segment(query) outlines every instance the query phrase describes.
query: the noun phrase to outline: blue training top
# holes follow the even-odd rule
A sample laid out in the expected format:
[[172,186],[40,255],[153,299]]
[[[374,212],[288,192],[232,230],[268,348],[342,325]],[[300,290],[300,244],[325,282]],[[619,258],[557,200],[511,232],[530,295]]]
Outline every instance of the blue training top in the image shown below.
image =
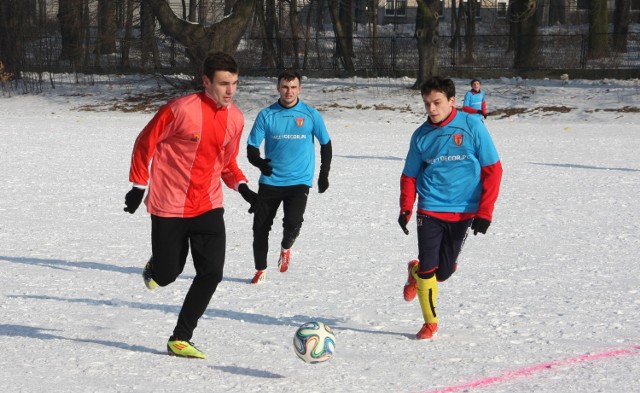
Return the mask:
[[437,212],[455,212],[472,213],[477,211],[483,186],[480,181],[481,167],[497,163],[499,158],[496,148],[483,122],[476,116],[459,111],[449,123],[442,126],[433,125],[426,121],[413,133],[403,172],[407,176],[416,178],[416,187],[418,195],[418,209]]
[[265,145],[265,158],[271,159],[270,165],[273,170],[270,176],[260,175],[259,183],[276,186],[287,186],[305,184],[311,188],[315,169],[315,159],[314,136],[322,146],[329,142],[330,138],[323,120],[318,111],[300,100],[292,108],[285,108],[277,102],[259,112],[248,138],[248,144],[258,149],[264,139]]
[[463,107],[467,106],[480,111],[483,110],[482,103],[485,99],[485,94],[483,90],[478,91],[480,92],[474,92],[472,89],[465,94],[463,103]]

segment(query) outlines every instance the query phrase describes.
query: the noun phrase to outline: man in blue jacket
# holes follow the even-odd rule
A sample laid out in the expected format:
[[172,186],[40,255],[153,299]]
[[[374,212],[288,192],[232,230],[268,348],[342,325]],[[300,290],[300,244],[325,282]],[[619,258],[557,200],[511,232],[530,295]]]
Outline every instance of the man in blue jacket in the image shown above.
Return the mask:
[[438,329],[436,306],[438,283],[446,280],[455,272],[459,255],[470,227],[475,234],[480,233],[485,234],[491,223],[495,202],[498,196],[502,173],[502,167],[490,134],[480,118],[455,110],[455,86],[451,79],[432,77],[422,85],[420,92],[429,118],[412,135],[401,179],[400,209],[399,224],[405,234],[409,234],[407,227],[417,198],[417,217],[418,259],[408,263],[408,280],[404,287],[404,297],[407,302],[418,296],[424,320],[422,328],[416,335],[417,339],[429,339],[435,336]]
[[[277,89],[280,95],[278,102],[260,111],[248,138],[247,154],[250,163],[260,169],[261,175],[259,180],[258,203],[254,213],[253,232],[253,249],[256,272],[252,280],[253,285],[261,283],[265,280],[267,261],[269,233],[279,206],[283,204],[283,232],[278,267],[280,272],[286,272],[290,264],[291,248],[299,234],[302,224],[309,190],[312,185],[315,169],[315,149],[314,140],[317,139],[320,145],[321,165],[317,184],[320,193],[325,192],[329,186],[328,178],[332,156],[331,141],[322,117],[318,111],[298,98],[301,88],[301,77],[297,71],[284,71],[278,76]],[[264,158],[260,157],[260,146],[264,142]]]
[[481,82],[477,79],[473,79],[471,82],[471,90],[466,93],[464,97],[463,105],[462,110],[467,113],[474,114],[481,116],[485,119],[487,118],[487,110],[485,97],[485,93],[481,89]]

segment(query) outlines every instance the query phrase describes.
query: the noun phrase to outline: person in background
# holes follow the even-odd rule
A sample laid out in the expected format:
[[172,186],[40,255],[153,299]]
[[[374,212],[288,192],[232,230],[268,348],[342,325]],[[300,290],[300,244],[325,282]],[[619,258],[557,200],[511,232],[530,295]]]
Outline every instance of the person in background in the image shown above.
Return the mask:
[[462,110],[467,113],[474,114],[481,116],[486,119],[488,115],[486,106],[485,93],[481,89],[481,82],[477,79],[473,79],[470,84],[472,89],[466,93],[464,97],[463,105]]
[[[256,271],[251,283],[259,284],[265,281],[267,262],[269,233],[279,206],[283,204],[283,230],[278,268],[280,272],[287,272],[291,259],[291,249],[300,232],[306,207],[309,190],[312,185],[315,169],[315,155],[314,140],[317,139],[320,145],[321,166],[317,183],[319,192],[324,193],[329,187],[328,179],[332,157],[331,141],[324,122],[319,112],[309,105],[301,101],[298,97],[302,89],[300,73],[288,69],[278,75],[277,88],[280,97],[278,101],[259,112],[248,138],[247,154],[250,163],[260,169],[261,175],[259,180],[258,203],[254,213],[253,232],[253,245],[254,263]],[[264,158],[260,157],[260,146],[264,142]]]
[[237,191],[253,206],[258,196],[246,185],[247,180],[236,161],[244,123],[243,114],[232,102],[238,83],[238,65],[233,57],[220,51],[208,55],[204,62],[202,80],[204,91],[187,95],[173,100],[162,106],[138,136],[133,147],[129,179],[134,185],[125,197],[125,211],[133,214],[140,204],[147,188],[146,207],[151,216],[151,232],[152,254],[143,271],[143,280],[148,289],[152,290],[159,286],[163,287],[173,282],[183,271],[190,248],[196,274],[185,298],[174,330],[167,343],[167,354],[190,358],[206,358],[204,354],[190,341],[199,319],[204,313],[223,275],[225,256],[226,236],[224,218],[222,183]]
[[438,328],[436,309],[439,282],[445,281],[456,271],[458,259],[470,226],[475,236],[479,233],[485,234],[489,228],[502,177],[502,168],[497,151],[487,129],[479,117],[456,111],[455,105],[455,86],[452,80],[433,76],[421,86],[421,94],[428,116],[427,120],[412,134],[400,183],[400,213],[398,222],[405,234],[409,234],[407,226],[412,214],[417,194],[417,218],[418,258],[408,263],[408,278],[403,290],[405,301],[411,301],[418,297],[424,320],[423,326],[416,335],[417,339],[430,339],[436,335]]

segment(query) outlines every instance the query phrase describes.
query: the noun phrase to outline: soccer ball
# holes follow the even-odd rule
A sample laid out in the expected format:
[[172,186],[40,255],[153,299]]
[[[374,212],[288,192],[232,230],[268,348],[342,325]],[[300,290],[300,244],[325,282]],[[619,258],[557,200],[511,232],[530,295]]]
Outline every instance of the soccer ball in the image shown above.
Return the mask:
[[321,322],[314,321],[303,324],[297,330],[293,339],[293,347],[297,356],[304,361],[311,364],[323,362],[333,357],[335,349],[335,337],[330,327]]

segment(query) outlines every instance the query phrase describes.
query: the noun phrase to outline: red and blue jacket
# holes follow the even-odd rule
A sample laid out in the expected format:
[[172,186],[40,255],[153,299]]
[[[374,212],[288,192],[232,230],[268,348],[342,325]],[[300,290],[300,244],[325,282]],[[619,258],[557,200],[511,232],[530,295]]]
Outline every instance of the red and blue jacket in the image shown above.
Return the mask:
[[503,171],[497,151],[487,129],[479,118],[460,112],[453,108],[452,113],[442,122],[436,125],[427,120],[413,133],[401,179],[400,207],[402,212],[412,212],[417,197],[418,201],[417,208],[419,213],[426,214],[448,221],[458,221],[475,217],[491,220],[494,208],[498,195]]

